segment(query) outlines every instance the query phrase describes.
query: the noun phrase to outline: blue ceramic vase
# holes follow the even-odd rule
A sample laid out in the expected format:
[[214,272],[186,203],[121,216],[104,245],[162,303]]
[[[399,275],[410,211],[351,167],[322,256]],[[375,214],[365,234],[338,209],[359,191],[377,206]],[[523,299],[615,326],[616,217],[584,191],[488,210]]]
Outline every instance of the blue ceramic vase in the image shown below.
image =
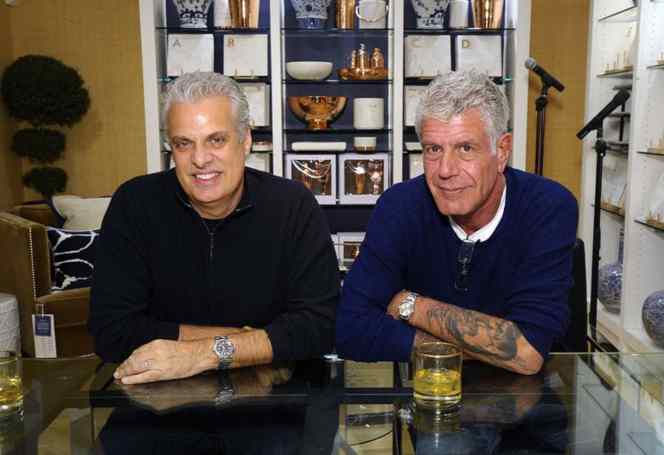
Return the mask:
[[645,330],[649,337],[660,347],[664,347],[664,289],[653,293],[646,298],[643,304],[642,311],[642,318]]
[[598,275],[598,298],[608,312],[615,313],[619,313],[621,304],[621,296],[623,272],[623,264],[624,229],[621,229],[619,235],[618,258],[617,262],[605,265],[599,268]]
[[289,0],[296,13],[296,18],[299,28],[312,29],[320,29],[325,27],[328,16],[328,10],[331,0]]

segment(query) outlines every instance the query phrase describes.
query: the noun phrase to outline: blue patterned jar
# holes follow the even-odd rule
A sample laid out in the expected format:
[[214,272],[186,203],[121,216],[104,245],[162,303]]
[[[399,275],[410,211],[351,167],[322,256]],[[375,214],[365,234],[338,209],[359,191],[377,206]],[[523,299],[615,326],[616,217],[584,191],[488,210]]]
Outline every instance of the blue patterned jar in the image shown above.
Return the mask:
[[642,311],[642,318],[645,330],[649,337],[660,347],[664,347],[664,290],[660,290],[653,293],[646,298],[643,304]]
[[618,254],[618,258],[617,262],[605,265],[599,268],[598,275],[598,298],[608,312],[615,313],[619,313],[621,304],[621,296],[623,272],[623,264],[624,231],[621,227],[619,237]]
[[298,27],[308,29],[320,29],[325,27],[328,16],[328,10],[331,0],[289,0],[296,13],[296,18],[298,25]]

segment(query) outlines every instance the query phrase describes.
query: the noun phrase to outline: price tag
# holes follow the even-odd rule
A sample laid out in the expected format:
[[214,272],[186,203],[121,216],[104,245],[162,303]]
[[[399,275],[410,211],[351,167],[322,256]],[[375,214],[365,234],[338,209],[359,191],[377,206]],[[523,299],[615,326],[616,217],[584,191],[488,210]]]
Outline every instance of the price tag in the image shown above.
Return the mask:
[[56,358],[57,356],[54,323],[54,315],[41,313],[32,316],[33,330],[33,334],[35,349],[35,356],[38,358]]

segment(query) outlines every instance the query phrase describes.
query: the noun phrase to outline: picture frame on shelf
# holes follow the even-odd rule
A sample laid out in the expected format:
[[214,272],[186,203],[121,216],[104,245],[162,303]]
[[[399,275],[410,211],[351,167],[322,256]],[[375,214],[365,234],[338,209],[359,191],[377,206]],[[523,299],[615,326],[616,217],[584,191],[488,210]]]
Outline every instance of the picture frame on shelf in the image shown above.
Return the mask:
[[664,230],[664,172],[658,178],[652,190],[648,199],[647,213],[645,218],[647,223]]
[[423,158],[422,153],[408,153],[409,169],[409,178],[411,179],[419,176],[423,174],[424,172]]
[[209,72],[214,71],[214,38],[212,34],[203,33],[205,34],[169,34],[167,41],[166,62],[167,70],[166,74],[170,77],[178,77],[186,73],[198,71]]
[[265,34],[226,34],[223,38],[223,73],[228,76],[242,78],[254,78],[268,76],[268,36]]
[[251,152],[247,157],[245,162],[245,166],[251,168],[268,173],[271,172],[271,154],[263,152]]
[[389,186],[390,166],[388,153],[362,154],[351,153],[339,155],[339,200],[341,204],[375,204],[379,197]]
[[501,36],[495,35],[458,35],[456,38],[456,56],[457,70],[465,70],[474,69],[480,72],[484,72],[493,77],[501,77],[503,73],[502,68],[502,40]]
[[449,35],[407,35],[404,40],[404,73],[406,78],[432,78],[440,74],[444,74],[452,70],[451,51],[451,39]]
[[250,107],[251,125],[254,127],[265,127],[270,126],[270,89],[268,85],[264,83],[252,83],[242,82],[240,85],[247,98]]
[[627,166],[627,162],[625,158],[614,156],[606,156],[603,161],[602,188],[602,193],[601,197],[603,206],[604,205],[621,209],[624,207],[624,199],[626,186]]
[[404,108],[404,126],[415,126],[417,108],[428,86],[405,86],[404,93],[405,91],[404,100],[405,105]]
[[340,259],[340,268],[347,271],[351,268],[356,258],[359,254],[361,245],[365,237],[365,232],[340,232],[337,234],[338,240],[337,244],[338,246],[338,256]]
[[338,234],[334,233],[332,234],[331,235],[331,240],[335,251],[336,259],[337,257],[337,262],[339,266],[341,265],[340,254],[339,241]]
[[309,155],[298,154],[286,154],[286,177],[294,180],[298,180],[314,194],[317,200],[320,205],[335,205],[337,201],[337,155],[307,154]]

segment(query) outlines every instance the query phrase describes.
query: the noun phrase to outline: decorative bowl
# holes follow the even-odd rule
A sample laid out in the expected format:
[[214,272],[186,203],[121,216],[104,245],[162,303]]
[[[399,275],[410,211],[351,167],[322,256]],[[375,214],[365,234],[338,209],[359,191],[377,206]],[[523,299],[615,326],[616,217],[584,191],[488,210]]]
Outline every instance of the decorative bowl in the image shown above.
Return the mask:
[[294,61],[286,63],[286,70],[289,76],[298,80],[323,80],[327,78],[332,71],[333,65],[331,62],[312,61]]

